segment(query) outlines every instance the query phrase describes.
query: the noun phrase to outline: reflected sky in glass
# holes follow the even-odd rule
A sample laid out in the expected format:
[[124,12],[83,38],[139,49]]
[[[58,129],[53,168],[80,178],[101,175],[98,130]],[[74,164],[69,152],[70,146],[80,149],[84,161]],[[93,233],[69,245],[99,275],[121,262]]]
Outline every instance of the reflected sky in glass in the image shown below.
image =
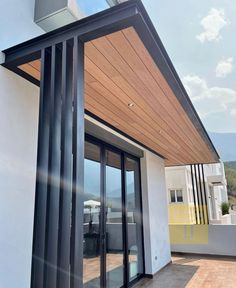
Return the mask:
[[[94,181],[96,178],[96,180],[100,178],[100,163],[93,161],[87,160],[86,158],[85,163],[85,193],[88,194],[92,194],[96,197],[99,197],[100,191],[100,182],[98,181]],[[110,171],[109,176],[106,181],[107,181],[107,190],[106,192],[108,197],[112,196],[113,197],[119,197],[120,191],[120,185],[121,185],[119,176],[121,172],[120,169],[119,169],[112,167],[108,167],[106,168]],[[126,176],[127,186],[127,194],[131,194],[134,193],[134,171],[129,171],[131,172],[127,172]]]

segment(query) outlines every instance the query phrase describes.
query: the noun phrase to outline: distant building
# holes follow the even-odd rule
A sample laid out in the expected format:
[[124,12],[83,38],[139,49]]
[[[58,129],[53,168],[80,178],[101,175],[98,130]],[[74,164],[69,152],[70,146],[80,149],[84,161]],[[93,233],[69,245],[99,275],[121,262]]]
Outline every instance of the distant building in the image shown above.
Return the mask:
[[172,224],[219,224],[224,222],[221,216],[221,202],[228,202],[227,187],[223,162],[222,163],[199,165],[166,167],[166,181],[169,206],[169,223]]

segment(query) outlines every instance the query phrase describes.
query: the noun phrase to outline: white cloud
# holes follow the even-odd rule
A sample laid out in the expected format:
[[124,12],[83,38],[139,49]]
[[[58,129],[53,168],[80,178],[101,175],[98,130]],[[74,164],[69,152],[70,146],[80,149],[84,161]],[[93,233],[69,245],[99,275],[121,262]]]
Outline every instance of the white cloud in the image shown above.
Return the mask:
[[222,9],[211,8],[208,14],[208,15],[203,18],[202,19],[200,23],[203,28],[203,32],[196,36],[196,37],[202,44],[206,41],[219,41],[221,37],[220,32],[225,26],[229,24],[229,20],[227,19],[226,18],[224,10]]
[[207,82],[203,79],[196,75],[187,75],[182,79],[185,87],[189,95],[192,100],[195,107],[201,117],[204,118],[216,113],[225,112],[233,116],[236,116],[236,91],[228,88],[220,87],[214,86],[216,87],[208,87]]
[[216,67],[216,77],[220,78],[224,78],[233,71],[233,58],[231,57],[232,58],[227,58],[229,59],[219,61],[219,62]]
[[236,117],[236,109],[232,109],[230,113],[231,115]]

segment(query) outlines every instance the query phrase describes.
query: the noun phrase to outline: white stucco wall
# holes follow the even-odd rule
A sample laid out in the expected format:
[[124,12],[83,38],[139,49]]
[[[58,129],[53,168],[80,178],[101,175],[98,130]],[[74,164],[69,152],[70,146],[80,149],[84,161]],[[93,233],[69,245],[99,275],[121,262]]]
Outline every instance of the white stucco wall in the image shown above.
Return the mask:
[[169,238],[168,219],[167,197],[165,181],[165,175],[164,160],[150,152],[145,152],[145,156],[141,161],[142,191],[143,207],[144,243],[146,274],[154,274],[166,265],[171,261]]
[[170,195],[169,190],[172,189],[182,189],[183,195],[183,202],[188,204],[189,203],[188,194],[188,189],[187,191],[188,186],[187,171],[187,167],[185,166],[179,166],[177,167],[169,167],[165,168],[165,172],[166,184],[167,188],[168,202],[171,203]]
[[34,23],[34,8],[35,0],[21,0],[23,1],[15,0],[1,0],[0,3],[0,51],[15,45],[44,33],[44,32],[39,26]]
[[33,225],[34,197],[35,185],[36,163],[37,129],[38,123],[38,88],[11,72],[0,66],[0,129],[1,133],[0,142],[0,238],[0,288],[17,288],[22,287],[29,288],[30,278]]
[[[0,244],[0,288],[19,288],[19,287],[30,288],[30,283],[31,259],[32,243],[34,202],[36,163],[36,155],[38,119],[38,104],[39,99],[38,88],[15,74],[0,66],[0,129],[1,133],[0,140]],[[43,33],[43,30],[36,25],[33,21],[34,15],[34,1],[30,0],[0,0],[0,51],[37,36]],[[0,64],[4,61],[2,53],[0,52]]]
[[192,253],[208,254],[217,255],[221,255],[236,256],[236,246],[235,242],[236,236],[236,225],[208,225],[208,243],[206,244],[185,244],[171,245],[171,251],[175,252]]

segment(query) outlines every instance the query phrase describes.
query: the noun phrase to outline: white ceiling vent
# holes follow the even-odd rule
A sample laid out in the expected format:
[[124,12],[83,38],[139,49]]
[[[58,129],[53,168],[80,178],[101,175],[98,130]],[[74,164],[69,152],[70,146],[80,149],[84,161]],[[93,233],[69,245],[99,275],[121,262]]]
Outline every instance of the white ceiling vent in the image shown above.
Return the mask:
[[35,23],[41,27],[44,31],[48,32],[68,24],[80,19],[84,17],[77,4],[75,0],[35,0],[35,20],[34,18]]

